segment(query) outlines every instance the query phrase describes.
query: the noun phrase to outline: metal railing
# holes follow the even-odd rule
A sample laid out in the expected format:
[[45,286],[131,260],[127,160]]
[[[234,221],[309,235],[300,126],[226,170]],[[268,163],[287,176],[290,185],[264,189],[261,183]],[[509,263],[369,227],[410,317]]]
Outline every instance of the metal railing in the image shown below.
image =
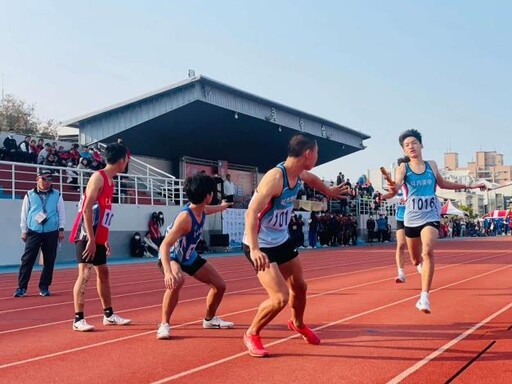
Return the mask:
[[[85,190],[89,178],[93,172],[92,170],[67,167],[46,166],[33,164],[0,161],[0,187],[2,191],[0,197],[12,199],[22,198],[27,191],[36,186],[36,174],[41,169],[50,169],[53,173],[53,186],[61,191],[66,198],[71,201],[78,201]],[[174,178],[134,174],[116,174],[115,180],[114,202],[121,204],[168,205],[184,205],[187,201],[183,191],[184,180]]]

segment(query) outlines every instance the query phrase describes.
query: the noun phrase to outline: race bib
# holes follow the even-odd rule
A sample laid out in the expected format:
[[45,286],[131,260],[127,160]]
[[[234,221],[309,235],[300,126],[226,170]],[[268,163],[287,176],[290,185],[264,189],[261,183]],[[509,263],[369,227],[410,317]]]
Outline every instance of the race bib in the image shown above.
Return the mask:
[[109,228],[111,224],[112,219],[114,215],[112,211],[107,209],[104,214],[103,217],[102,223],[101,223],[103,227]]
[[435,196],[427,197],[416,196],[408,198],[407,202],[406,209],[416,212],[425,212],[434,210],[437,206],[437,199]]
[[278,229],[282,229],[287,227],[289,222],[289,220],[291,213],[291,209],[287,209],[285,210],[275,210],[273,215],[269,222],[268,226],[272,228]]

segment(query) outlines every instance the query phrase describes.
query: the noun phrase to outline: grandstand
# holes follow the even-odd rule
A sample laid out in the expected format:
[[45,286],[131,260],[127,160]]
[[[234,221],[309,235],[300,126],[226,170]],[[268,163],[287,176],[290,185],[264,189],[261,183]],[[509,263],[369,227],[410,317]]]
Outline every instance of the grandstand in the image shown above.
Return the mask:
[[[198,75],[161,89],[67,121],[65,125],[79,129],[79,142],[83,145],[98,145],[122,139],[132,153],[128,174],[118,176],[115,202],[124,208],[115,208],[116,216],[112,224],[111,241],[115,256],[127,256],[130,235],[136,231],[145,232],[151,211],[164,211],[167,225],[185,202],[182,187],[183,179],[199,170],[203,170],[222,179],[228,172],[235,175],[240,187],[236,202],[240,208],[248,201],[261,175],[284,158],[288,140],[293,133],[304,132],[315,136],[321,148],[318,165],[363,149],[368,135],[330,121],[232,87],[204,76]],[[38,165],[0,162],[0,207],[12,225],[4,225],[2,233],[8,256],[2,259],[1,264],[17,264],[22,251],[18,224],[22,197],[29,188],[33,188]],[[51,167],[56,175],[55,188],[61,190],[66,204],[68,229],[76,213],[77,203],[85,186],[90,171],[77,170],[77,183],[70,183],[67,168]],[[213,217],[206,229],[206,236],[222,232],[221,219]],[[74,259],[74,249],[66,243],[59,252],[59,260]]]

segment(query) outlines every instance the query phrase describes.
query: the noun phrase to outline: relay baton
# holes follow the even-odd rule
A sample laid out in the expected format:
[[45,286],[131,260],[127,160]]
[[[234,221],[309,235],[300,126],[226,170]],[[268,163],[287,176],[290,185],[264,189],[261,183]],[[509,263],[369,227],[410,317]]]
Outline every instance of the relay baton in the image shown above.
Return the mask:
[[395,186],[395,182],[393,181],[391,177],[387,171],[384,167],[380,167],[380,170],[382,174],[386,180],[390,185]]

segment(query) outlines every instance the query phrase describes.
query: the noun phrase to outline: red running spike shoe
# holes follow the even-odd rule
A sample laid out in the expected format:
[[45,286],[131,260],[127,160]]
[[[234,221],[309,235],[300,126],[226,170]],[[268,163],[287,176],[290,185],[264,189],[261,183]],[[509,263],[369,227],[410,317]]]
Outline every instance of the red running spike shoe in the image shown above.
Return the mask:
[[244,333],[244,338],[243,336],[244,343],[248,349],[250,355],[254,357],[264,357],[268,356],[268,352],[264,347],[262,343],[261,338],[259,335],[247,335],[247,333]]
[[291,319],[288,323],[288,328],[291,330],[295,331],[300,334],[307,343],[311,344],[316,345],[320,344],[321,340],[320,339],[308,326],[304,325],[304,328],[297,328]]

